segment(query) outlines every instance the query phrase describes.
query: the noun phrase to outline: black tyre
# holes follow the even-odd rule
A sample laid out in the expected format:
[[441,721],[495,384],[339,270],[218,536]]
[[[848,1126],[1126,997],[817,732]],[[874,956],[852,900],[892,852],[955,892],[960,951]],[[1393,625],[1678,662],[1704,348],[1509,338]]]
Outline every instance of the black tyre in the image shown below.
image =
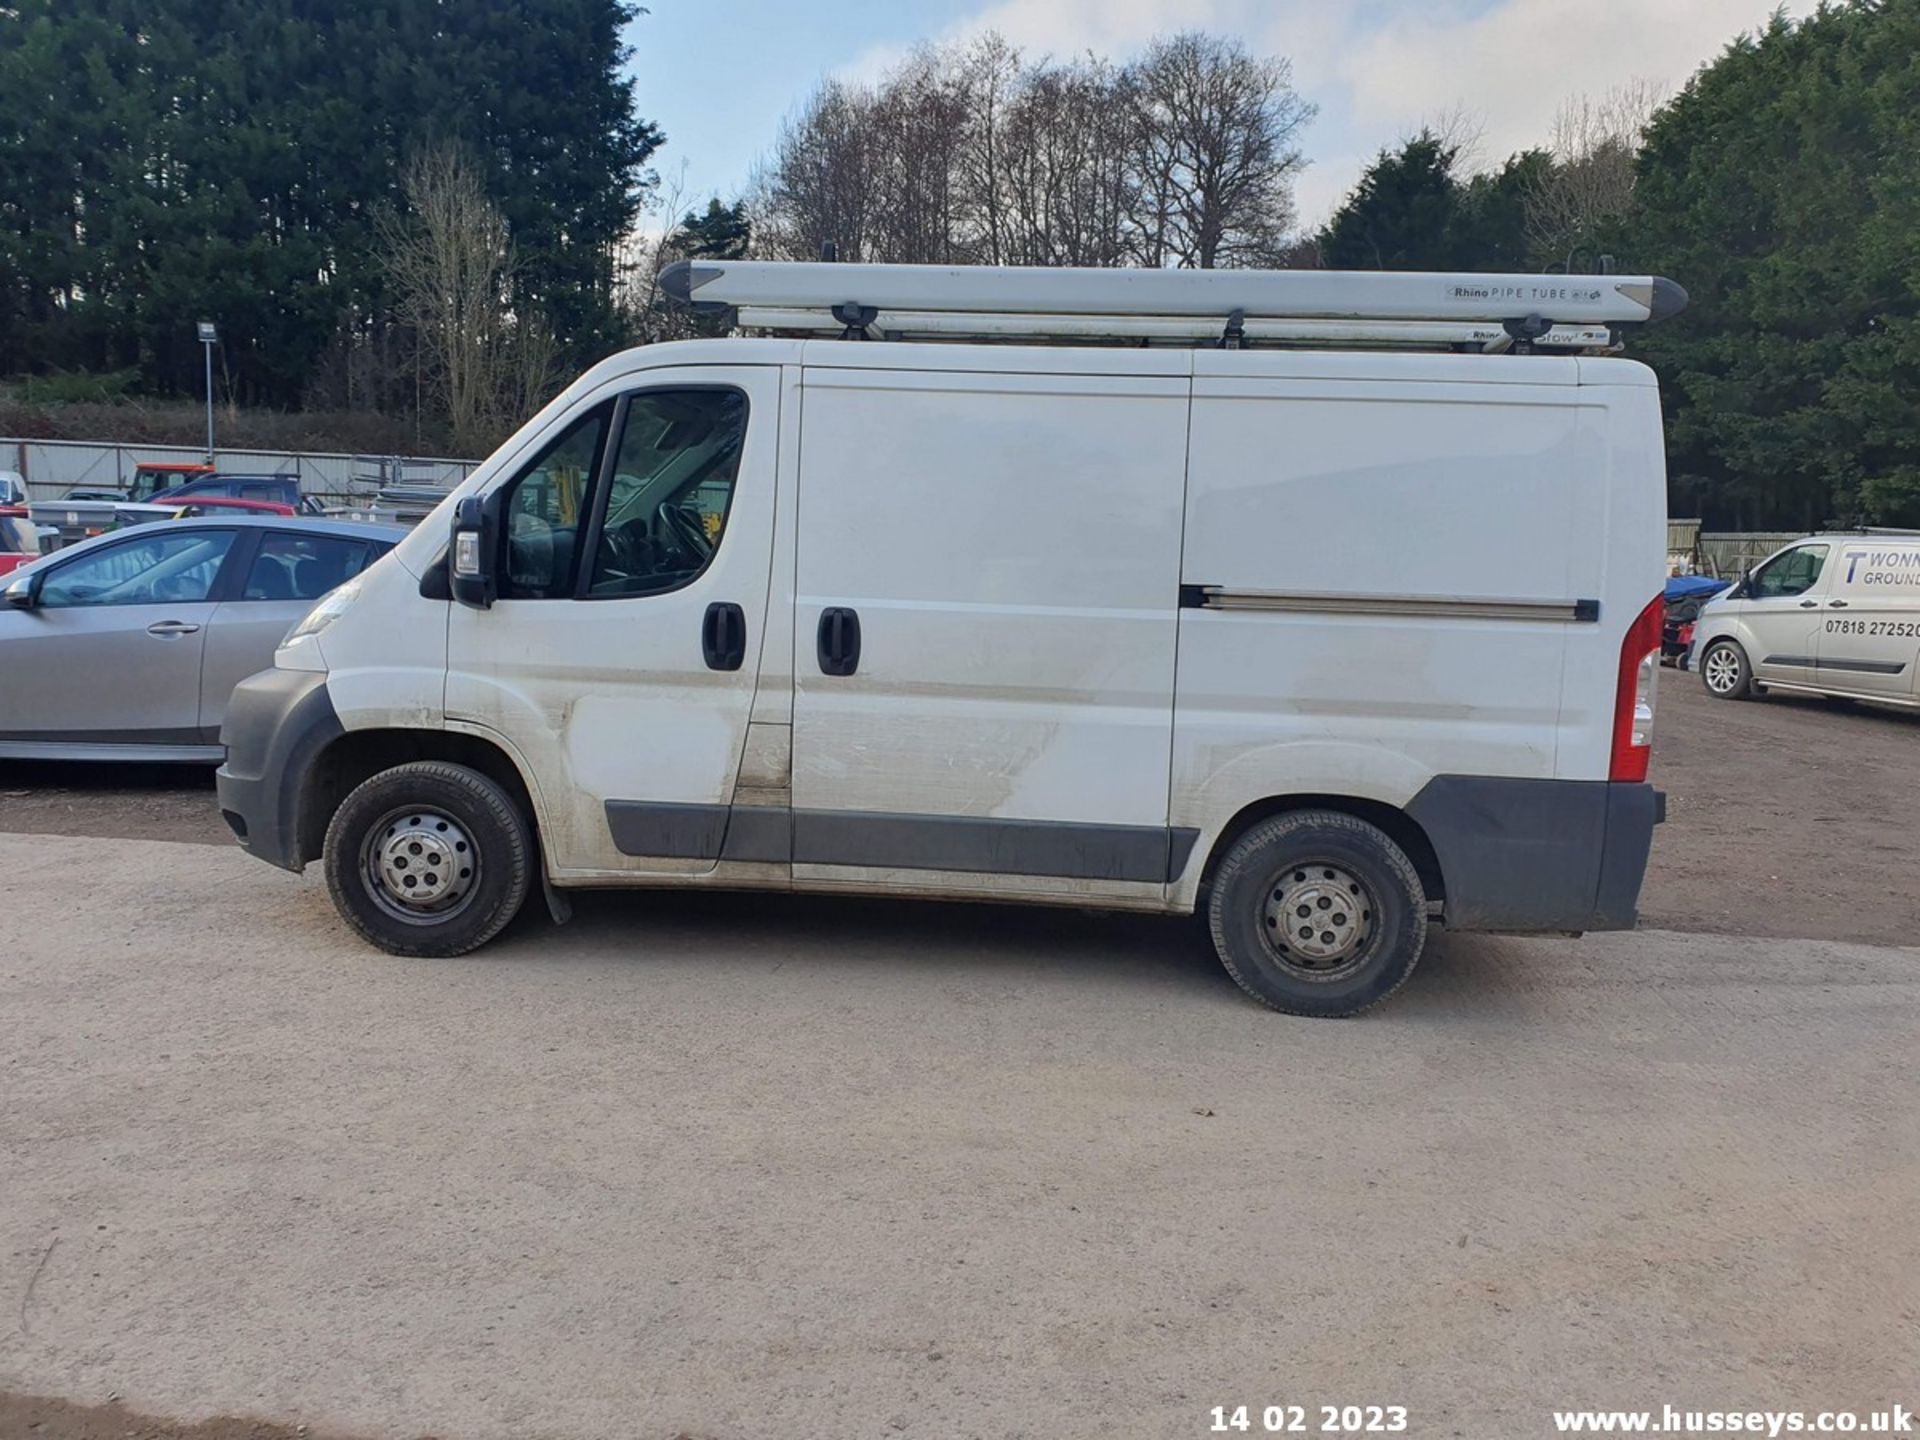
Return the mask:
[[390,953],[415,956],[455,956],[471,951],[493,937],[514,918],[528,894],[535,851],[529,824],[510,795],[490,778],[463,766],[425,760],[401,765],[376,774],[353,791],[334,813],[325,838],[324,864],[329,890],[342,917],[369,942]]
[[1427,933],[1426,898],[1420,878],[1404,852],[1377,826],[1337,811],[1296,811],[1256,824],[1234,843],[1214,874],[1207,917],[1221,963],[1246,992],[1272,1009],[1316,1018],[1350,1016],[1386,999],[1410,976],[1423,950]]
[[1735,641],[1723,638],[1711,642],[1702,653],[1699,669],[1703,683],[1709,694],[1719,699],[1742,700],[1753,698],[1756,692],[1750,663],[1744,649]]

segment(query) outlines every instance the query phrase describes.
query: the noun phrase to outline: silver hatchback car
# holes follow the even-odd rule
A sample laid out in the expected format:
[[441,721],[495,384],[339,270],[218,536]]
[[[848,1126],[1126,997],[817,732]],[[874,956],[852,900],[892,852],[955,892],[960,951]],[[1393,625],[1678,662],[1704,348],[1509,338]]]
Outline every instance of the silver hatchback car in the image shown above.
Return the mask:
[[297,517],[212,517],[150,524],[97,537],[23,566],[0,589],[0,758],[219,762],[219,730],[228,699],[239,680],[270,665],[281,639],[323,595],[368,567],[408,532],[400,527]]

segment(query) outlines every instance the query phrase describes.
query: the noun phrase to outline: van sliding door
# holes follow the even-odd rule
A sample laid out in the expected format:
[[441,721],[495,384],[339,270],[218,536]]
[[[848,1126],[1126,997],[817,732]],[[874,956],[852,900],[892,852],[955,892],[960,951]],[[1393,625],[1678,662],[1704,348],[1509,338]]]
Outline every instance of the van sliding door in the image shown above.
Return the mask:
[[[1186,857],[1166,826],[1188,385],[1185,355],[1114,354],[1107,374],[909,372],[874,366],[808,367],[804,377],[794,646],[793,851],[795,879],[939,891],[1122,895],[1161,885]],[[1061,367],[1093,368],[1101,358],[1062,355]]]

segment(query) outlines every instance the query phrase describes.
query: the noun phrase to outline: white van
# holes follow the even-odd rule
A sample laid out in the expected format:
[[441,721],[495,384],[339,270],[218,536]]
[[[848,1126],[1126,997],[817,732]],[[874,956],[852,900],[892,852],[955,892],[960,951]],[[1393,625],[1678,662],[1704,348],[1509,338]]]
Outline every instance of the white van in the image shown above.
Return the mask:
[[[925,294],[914,267],[728,264],[669,278],[763,328],[847,330],[845,338],[722,338],[636,348],[595,366],[517,433],[390,556],[325,600],[227,706],[219,801],[243,847],[289,870],[321,858],[340,913],[371,942],[399,954],[457,955],[496,935],[538,883],[559,920],[572,887],[691,885],[1038,902],[1206,915],[1222,961],[1255,999],[1297,1014],[1346,1015],[1386,997],[1413,969],[1428,930],[1570,932],[1631,926],[1660,798],[1645,782],[1660,634],[1666,503],[1660,411],[1652,373],[1626,359],[1572,355],[867,341],[874,333],[1050,333],[1033,293],[1117,334],[1260,336],[1259,312],[1226,287],[1312,326],[1371,284],[1458,278],[1131,272],[921,272],[980,290],[909,323],[902,298]],[[1607,276],[1580,296],[1658,314],[1678,287]],[[1473,276],[1480,306],[1528,306],[1512,286],[1564,295],[1563,280]],[[728,296],[722,280],[792,301],[785,319]],[[1509,328],[1525,340],[1590,316],[1527,314]],[[1461,344],[1504,349],[1500,324]]]
[[1777,551],[1726,593],[1704,606],[1696,626],[1690,662],[1698,669],[1709,694],[1722,699],[1747,699],[1770,689],[1876,701],[1900,706],[1920,706],[1920,532],[1867,530],[1814,535]]

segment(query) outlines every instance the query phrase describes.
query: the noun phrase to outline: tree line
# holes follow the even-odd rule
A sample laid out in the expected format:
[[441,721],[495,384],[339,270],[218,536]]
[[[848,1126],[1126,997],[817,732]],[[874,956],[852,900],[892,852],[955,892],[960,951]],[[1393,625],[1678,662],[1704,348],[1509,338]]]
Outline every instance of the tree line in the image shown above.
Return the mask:
[[[216,322],[220,389],[244,406],[447,409],[448,376],[418,336],[419,307],[389,241],[394,220],[411,221],[422,156],[457,153],[478,184],[514,260],[491,268],[493,329],[549,336],[556,366],[574,368],[624,341],[613,254],[641,211],[660,131],[637,116],[623,35],[638,11],[624,0],[489,0],[484,5],[405,0],[10,0],[0,11],[0,375],[67,371],[133,377],[148,395],[197,394],[203,365],[195,321]],[[462,446],[486,442],[485,425],[449,438]]]
[[997,36],[919,50],[875,82],[824,81],[779,128],[743,194],[695,198],[649,169],[665,137],[640,115],[626,67],[637,8],[626,0],[329,0],[13,0],[0,11],[0,376],[83,376],[150,395],[197,394],[201,360],[193,322],[217,322],[221,393],[241,405],[415,414],[451,447],[478,454],[573,372],[617,346],[713,331],[660,303],[654,277],[679,256],[815,259],[1037,265],[1258,266],[1665,273],[1692,292],[1687,312],[1628,340],[1664,385],[1673,507],[1724,528],[1920,522],[1920,0],[1841,0],[1739,37],[1670,98],[1638,85],[1568,101],[1536,148],[1484,158],[1470,116],[1448,116],[1380,153],[1326,223],[1302,232],[1293,201],[1314,113],[1286,61],[1204,32],[1168,35],[1131,60],[1024,54]]

